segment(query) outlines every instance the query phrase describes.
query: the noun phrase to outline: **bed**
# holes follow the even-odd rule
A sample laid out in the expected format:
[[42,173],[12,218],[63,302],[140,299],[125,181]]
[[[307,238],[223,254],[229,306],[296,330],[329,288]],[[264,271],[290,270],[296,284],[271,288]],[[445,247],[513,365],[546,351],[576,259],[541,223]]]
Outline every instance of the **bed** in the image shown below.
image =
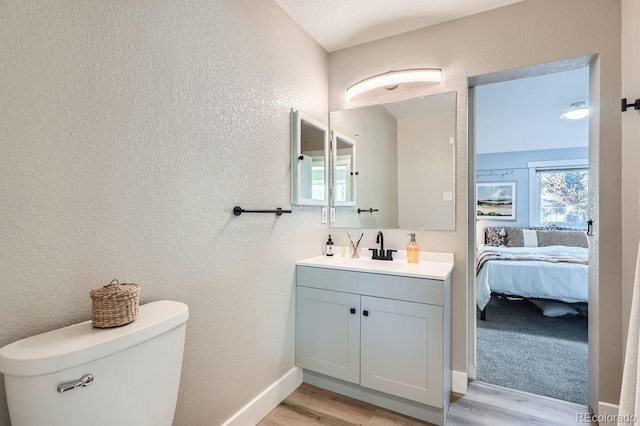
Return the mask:
[[478,247],[476,269],[476,301],[482,320],[486,319],[486,306],[494,293],[513,297],[559,301],[572,304],[586,304],[588,300],[588,244],[586,233],[582,231],[544,228],[493,228],[489,227],[484,229],[486,243]]

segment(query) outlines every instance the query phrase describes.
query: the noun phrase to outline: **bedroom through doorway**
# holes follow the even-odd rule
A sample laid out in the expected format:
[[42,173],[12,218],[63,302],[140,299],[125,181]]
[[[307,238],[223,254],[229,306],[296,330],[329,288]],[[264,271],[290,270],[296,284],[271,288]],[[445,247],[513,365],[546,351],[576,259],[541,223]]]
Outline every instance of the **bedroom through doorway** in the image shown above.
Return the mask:
[[588,406],[589,379],[588,312],[588,247],[589,117],[589,65],[584,63],[561,71],[481,84],[473,88],[473,124],[475,147],[475,262],[475,302],[477,309],[475,352],[476,380],[508,388]]

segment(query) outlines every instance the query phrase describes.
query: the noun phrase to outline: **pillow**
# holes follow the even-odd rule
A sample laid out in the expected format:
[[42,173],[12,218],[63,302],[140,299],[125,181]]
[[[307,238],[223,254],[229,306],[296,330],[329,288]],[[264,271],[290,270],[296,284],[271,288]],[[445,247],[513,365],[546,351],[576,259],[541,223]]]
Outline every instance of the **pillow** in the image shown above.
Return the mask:
[[506,245],[509,247],[524,247],[524,243],[523,230],[519,228],[506,228],[507,236],[507,240]]
[[[532,231],[544,229],[548,229],[550,228],[538,227],[507,227],[505,229],[507,236],[507,247],[524,247],[528,245],[525,244],[524,231]],[[527,246],[532,246],[531,243]],[[538,246],[537,244],[533,246]]]
[[[587,240],[587,235],[585,231],[566,230],[555,225],[548,226],[534,226],[515,228],[504,228],[507,234],[507,247],[535,247],[558,246],[568,246],[589,248],[589,243]],[[529,233],[529,238],[525,238],[525,230],[534,230],[536,235]]]
[[525,247],[536,247],[540,246],[538,244],[537,231],[533,230],[524,229],[522,230],[523,240],[524,244],[522,245]]
[[585,231],[537,231],[538,246],[541,247],[556,245],[579,247],[588,248],[588,240]]
[[507,242],[506,232],[504,228],[484,227],[485,239],[485,244],[491,246],[505,246]]
[[574,308],[570,305],[566,303],[558,301],[534,300],[529,301],[543,311],[543,315],[549,317],[558,317],[569,318],[574,316],[580,313]]

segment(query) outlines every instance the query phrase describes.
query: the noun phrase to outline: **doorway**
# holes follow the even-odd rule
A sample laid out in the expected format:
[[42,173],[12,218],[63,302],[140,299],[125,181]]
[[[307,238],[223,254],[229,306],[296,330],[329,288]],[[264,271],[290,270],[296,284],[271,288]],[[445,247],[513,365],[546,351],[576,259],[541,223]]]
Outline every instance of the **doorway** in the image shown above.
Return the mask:
[[[587,195],[589,169],[598,166],[589,161],[589,120],[562,120],[559,115],[580,101],[589,104],[589,66],[592,58],[585,58],[472,78],[469,82],[469,263],[476,265],[478,245],[486,243],[485,232],[494,232],[505,239],[495,245],[534,246],[530,237],[556,235],[548,230],[586,229],[589,213]],[[584,290],[581,294],[558,295],[542,292],[538,298],[536,290],[501,288],[501,274],[532,274],[519,267],[531,260],[526,258],[521,262],[501,262],[501,266],[514,269],[508,272],[492,267],[490,278],[480,276],[478,293],[483,293],[482,285],[493,281],[496,287],[486,304],[487,320],[479,320],[475,314],[482,295],[477,294],[475,268],[470,268],[470,310],[472,319],[470,376],[481,381],[519,390],[588,405],[589,380],[588,341],[588,266],[579,267],[582,278],[577,278]],[[503,199],[489,200],[478,210],[477,199],[487,198],[486,192],[504,195]],[[573,200],[568,193],[552,196],[553,191],[569,192],[573,188]],[[583,248],[578,252],[588,260],[588,249]],[[522,242],[523,227],[530,240]],[[566,274],[554,279],[564,282]],[[565,205],[557,201],[564,197]],[[512,203],[510,208],[500,203]],[[537,248],[523,250],[537,252]]]

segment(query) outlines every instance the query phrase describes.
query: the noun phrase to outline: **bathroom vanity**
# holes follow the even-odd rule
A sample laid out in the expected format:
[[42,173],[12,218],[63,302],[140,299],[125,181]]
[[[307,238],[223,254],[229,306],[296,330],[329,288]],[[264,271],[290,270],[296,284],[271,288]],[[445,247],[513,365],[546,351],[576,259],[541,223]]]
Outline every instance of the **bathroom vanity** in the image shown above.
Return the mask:
[[400,260],[384,261],[361,258],[319,256],[296,263],[296,365],[304,369],[304,382],[439,425],[444,425],[449,405],[451,388],[451,274],[453,267],[453,254],[421,253],[419,264],[408,264],[401,251],[397,256]]

